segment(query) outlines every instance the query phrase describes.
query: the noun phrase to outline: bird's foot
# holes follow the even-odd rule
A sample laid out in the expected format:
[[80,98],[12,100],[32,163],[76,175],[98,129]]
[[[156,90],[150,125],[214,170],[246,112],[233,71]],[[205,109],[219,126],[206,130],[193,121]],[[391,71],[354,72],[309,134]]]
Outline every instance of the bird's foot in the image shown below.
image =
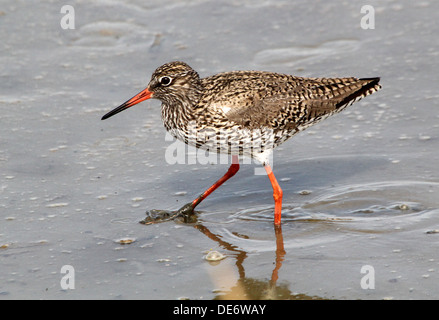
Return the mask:
[[197,221],[196,215],[194,211],[194,207],[192,203],[188,203],[178,210],[176,211],[161,210],[153,209],[146,212],[147,217],[139,222],[142,224],[146,224],[146,225],[159,223],[167,221],[174,220],[184,223],[193,223]]

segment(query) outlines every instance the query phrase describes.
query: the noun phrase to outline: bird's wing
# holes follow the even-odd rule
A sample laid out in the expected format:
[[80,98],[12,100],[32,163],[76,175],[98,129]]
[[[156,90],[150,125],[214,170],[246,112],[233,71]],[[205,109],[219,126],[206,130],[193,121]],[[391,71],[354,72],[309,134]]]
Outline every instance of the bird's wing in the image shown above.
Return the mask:
[[379,78],[364,79],[350,78],[307,78],[289,77],[283,82],[264,83],[262,87],[248,85],[247,89],[240,93],[236,91],[224,91],[223,98],[220,104],[229,121],[250,129],[257,128],[264,126],[275,129],[288,130],[299,130],[320,121],[332,114],[339,112],[356,101],[380,89]]

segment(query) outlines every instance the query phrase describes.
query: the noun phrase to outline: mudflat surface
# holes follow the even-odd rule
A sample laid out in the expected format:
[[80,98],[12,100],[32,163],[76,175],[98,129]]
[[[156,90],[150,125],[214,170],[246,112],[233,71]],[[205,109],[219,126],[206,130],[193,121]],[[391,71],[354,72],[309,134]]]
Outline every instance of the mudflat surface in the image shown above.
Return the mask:
[[[361,29],[361,4],[355,2],[299,1],[226,1],[219,7],[215,1],[71,1],[75,14],[75,29],[65,30],[60,26],[62,5],[54,2],[29,3],[5,0],[0,9],[0,200],[0,299],[212,299],[216,298],[291,299],[323,298],[338,299],[438,299],[439,187],[438,171],[439,147],[437,11],[438,1],[370,2],[375,9],[375,29]],[[281,229],[274,230],[272,190],[267,176],[255,174],[256,164],[243,164],[239,173],[199,206],[198,222],[192,224],[164,223],[146,226],[138,223],[149,209],[177,209],[194,198],[227,171],[228,164],[189,163],[197,151],[186,149],[185,163],[170,163],[164,155],[175,142],[167,138],[160,117],[160,102],[152,99],[103,122],[101,116],[145,88],[155,67],[172,60],[186,61],[204,77],[222,71],[254,69],[314,77],[354,76],[359,77],[381,76],[382,90],[294,137],[276,150],[272,167],[284,191],[283,222]],[[75,271],[75,289],[63,289],[61,268],[68,264]],[[209,251],[218,251],[226,257],[215,263],[203,259]]]

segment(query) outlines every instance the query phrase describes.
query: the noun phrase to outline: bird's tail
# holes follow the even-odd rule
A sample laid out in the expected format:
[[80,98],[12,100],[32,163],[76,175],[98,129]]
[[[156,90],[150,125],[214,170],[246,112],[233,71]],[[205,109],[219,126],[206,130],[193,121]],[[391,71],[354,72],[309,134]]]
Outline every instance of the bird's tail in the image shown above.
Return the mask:
[[376,77],[374,78],[364,78],[358,79],[358,82],[352,84],[352,86],[360,88],[352,88],[352,91],[336,104],[337,111],[342,111],[337,109],[343,109],[351,105],[355,102],[360,100],[364,97],[369,95],[381,89],[381,85],[379,84],[380,78]]

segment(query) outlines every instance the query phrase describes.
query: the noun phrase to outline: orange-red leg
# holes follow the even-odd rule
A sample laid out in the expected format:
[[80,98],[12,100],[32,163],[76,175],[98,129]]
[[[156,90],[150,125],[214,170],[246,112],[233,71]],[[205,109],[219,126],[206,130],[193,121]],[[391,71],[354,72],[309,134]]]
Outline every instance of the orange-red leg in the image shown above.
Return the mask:
[[197,205],[225,182],[232,177],[238,172],[239,168],[239,161],[238,156],[232,155],[232,164],[229,168],[225,175],[216,182],[204,192],[197,198],[184,206],[177,211],[177,215],[187,215],[192,214],[194,209]]
[[204,192],[197,198],[193,201],[186,204],[177,211],[172,213],[160,211],[154,210],[147,212],[147,217],[141,223],[147,224],[151,224],[166,221],[173,219],[177,217],[190,217],[194,212],[195,207],[203,200],[219,187],[225,182],[232,177],[238,172],[239,168],[239,163],[238,156],[232,156],[232,164],[229,168],[225,175],[222,177]]
[[233,155],[232,158],[232,163],[225,175],[216,182],[204,192],[196,199],[192,202],[192,207],[194,208],[203,200],[219,187],[225,182],[232,177],[238,172],[239,168],[239,163],[238,156]]
[[273,197],[275,202],[274,223],[276,225],[280,225],[281,221],[281,217],[282,201],[283,192],[278,183],[271,168],[268,164],[265,164],[265,169],[272,185],[273,189]]

